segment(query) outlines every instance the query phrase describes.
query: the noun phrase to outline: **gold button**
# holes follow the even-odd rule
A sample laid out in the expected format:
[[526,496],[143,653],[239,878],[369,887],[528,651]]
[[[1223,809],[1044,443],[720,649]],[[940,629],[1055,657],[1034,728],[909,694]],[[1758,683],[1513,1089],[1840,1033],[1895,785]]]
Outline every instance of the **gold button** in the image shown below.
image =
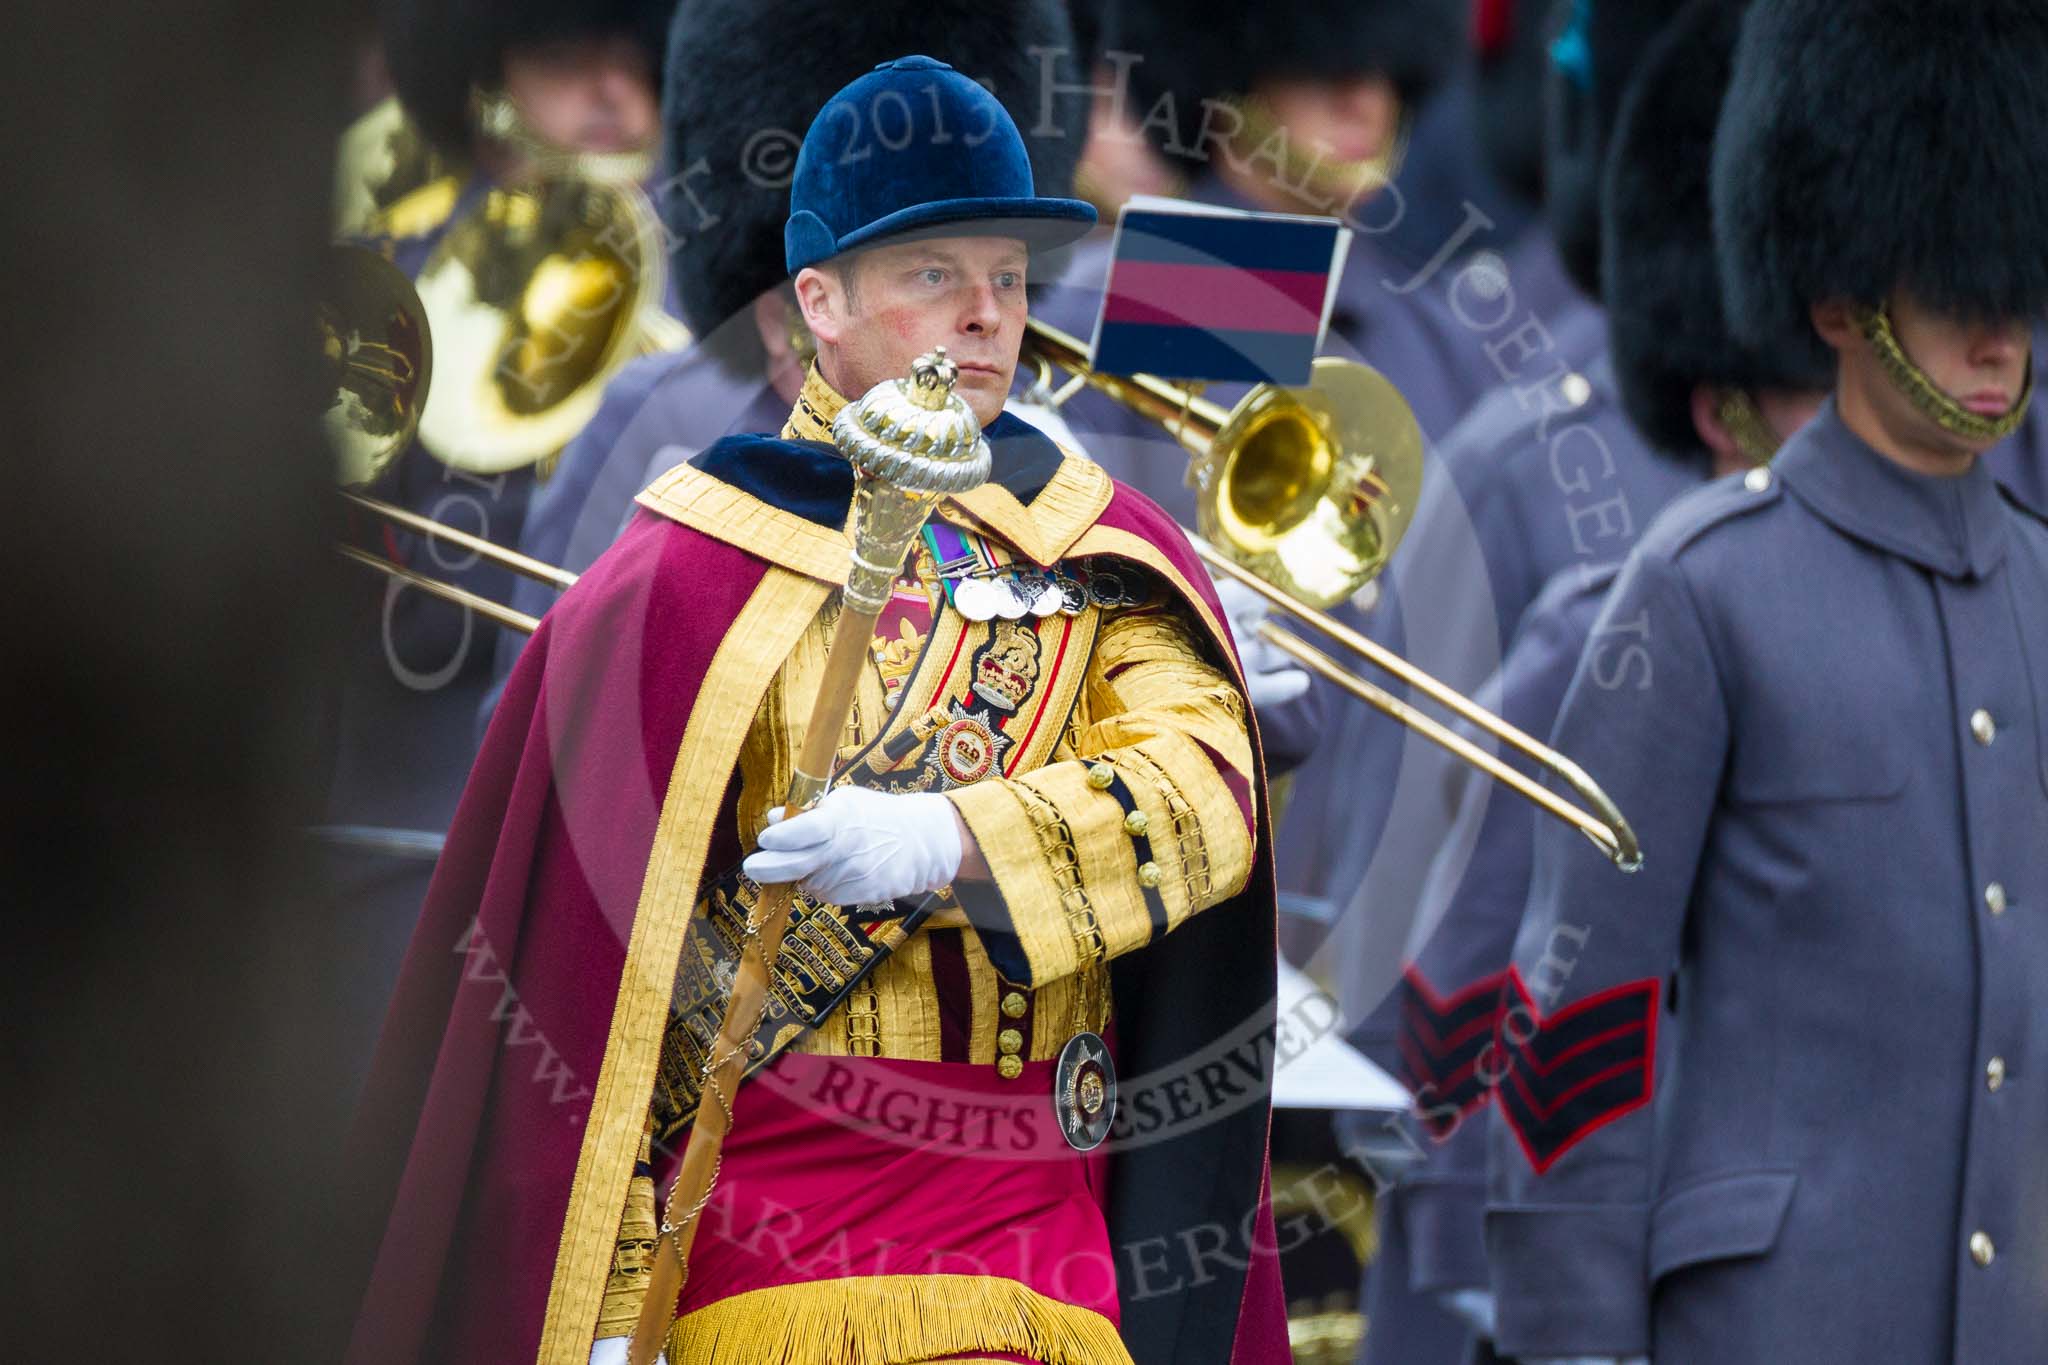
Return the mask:
[[1770,489],[1772,477],[1770,470],[1764,467],[1757,467],[1749,470],[1744,477],[1745,488],[1754,493],[1761,493]]
[[1981,1230],[1973,1233],[1969,1239],[1968,1247],[1972,1260],[1980,1267],[1988,1267],[1993,1261],[1995,1254],[1995,1247],[1990,1237]]
[[1129,836],[1136,838],[1145,836],[1149,829],[1149,818],[1144,810],[1133,810],[1127,814],[1123,824],[1124,830]]
[[1000,1052],[1006,1055],[1013,1055],[1019,1053],[1023,1045],[1023,1039],[1020,1031],[1013,1029],[1003,1029],[997,1039]]
[[1023,1062],[1015,1055],[1006,1055],[999,1058],[997,1065],[998,1074],[1004,1079],[1013,1080],[1020,1076],[1023,1069]]
[[1162,873],[1157,863],[1149,861],[1140,865],[1137,870],[1138,881],[1143,888],[1152,889],[1160,885],[1162,878]]
[[1113,783],[1115,779],[1114,769],[1106,763],[1096,763],[1089,769],[1087,780],[1089,786],[1097,790],[1107,790]]
[[1995,1092],[2001,1089],[2006,1077],[2006,1065],[2001,1056],[1994,1056],[1988,1062],[1986,1068],[1986,1082],[1988,1090]]
[[1000,1003],[1001,1012],[1009,1018],[1021,1018],[1026,1011],[1028,1003],[1026,998],[1021,992],[1011,991],[1003,996]]
[[1993,915],[2002,915],[2007,907],[2007,894],[2001,883],[1993,882],[1986,887],[1984,894],[1985,903]]
[[1980,745],[1988,746],[1995,740],[1997,728],[1995,721],[1987,710],[1979,708],[1971,715],[1969,724],[1972,734]]

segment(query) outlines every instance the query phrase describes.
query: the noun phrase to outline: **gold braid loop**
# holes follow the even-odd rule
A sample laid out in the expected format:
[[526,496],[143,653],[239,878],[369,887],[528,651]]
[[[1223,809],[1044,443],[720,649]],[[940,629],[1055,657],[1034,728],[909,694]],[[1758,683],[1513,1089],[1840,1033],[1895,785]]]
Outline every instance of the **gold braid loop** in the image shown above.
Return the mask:
[[1916,408],[1950,434],[1973,440],[2001,440],[2015,432],[2027,413],[2034,387],[2033,363],[2030,356],[2026,382],[2018,399],[2006,413],[1994,419],[1968,411],[1947,394],[1908,356],[1894,334],[1886,308],[1880,307],[1866,311],[1861,318],[1862,330],[1887,378]]

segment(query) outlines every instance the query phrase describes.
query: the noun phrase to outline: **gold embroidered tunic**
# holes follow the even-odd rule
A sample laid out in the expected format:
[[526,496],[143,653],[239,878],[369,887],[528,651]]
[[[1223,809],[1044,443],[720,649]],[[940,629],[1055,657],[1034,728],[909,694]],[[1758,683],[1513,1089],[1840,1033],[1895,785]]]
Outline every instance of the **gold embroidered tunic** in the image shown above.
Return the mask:
[[[1108,963],[1242,890],[1251,869],[1254,765],[1243,697],[1176,597],[1162,590],[1047,616],[969,621],[948,604],[931,553],[920,546],[898,589],[929,609],[885,616],[842,743],[841,769],[882,788],[943,791],[957,808],[989,869],[987,883],[957,885],[930,923],[903,941],[838,1007],[789,1045],[796,1053],[958,1063],[1016,1079],[1027,1062],[1053,1059],[1075,1033],[1112,1028]],[[791,761],[822,676],[836,613],[836,597],[807,628],[772,680],[747,732],[738,761],[736,823],[748,850],[789,784]],[[1107,476],[1071,454],[1027,507],[996,486],[942,504],[936,517],[986,542],[997,555],[1050,565],[1107,502]],[[638,1316],[652,1244],[654,1185],[644,1163],[632,1180],[597,1336],[626,1335]],[[813,370],[783,436],[824,441],[842,401]],[[641,501],[683,519],[713,515],[687,465],[651,485]],[[688,1075],[701,1055],[672,1024],[663,1075]],[[675,1131],[658,1083],[649,1136]]]

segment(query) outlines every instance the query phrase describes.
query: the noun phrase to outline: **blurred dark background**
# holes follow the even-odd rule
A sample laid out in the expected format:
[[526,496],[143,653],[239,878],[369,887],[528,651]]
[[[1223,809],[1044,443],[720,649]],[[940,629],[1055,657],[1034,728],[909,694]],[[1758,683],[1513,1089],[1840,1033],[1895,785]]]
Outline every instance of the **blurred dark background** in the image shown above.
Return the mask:
[[329,1203],[333,1155],[351,1096],[335,1083],[335,981],[321,970],[345,932],[313,899],[296,831],[310,822],[323,781],[319,694],[333,638],[332,468],[312,421],[325,399],[308,322],[315,277],[327,239],[332,145],[361,98],[351,87],[361,14],[231,0],[113,6],[29,0],[13,7],[0,91],[11,166],[0,221],[8,487],[0,569],[11,602],[0,658],[0,715],[6,726],[0,850],[6,893],[6,1257],[7,1360],[309,1361],[337,1353],[349,1292]]

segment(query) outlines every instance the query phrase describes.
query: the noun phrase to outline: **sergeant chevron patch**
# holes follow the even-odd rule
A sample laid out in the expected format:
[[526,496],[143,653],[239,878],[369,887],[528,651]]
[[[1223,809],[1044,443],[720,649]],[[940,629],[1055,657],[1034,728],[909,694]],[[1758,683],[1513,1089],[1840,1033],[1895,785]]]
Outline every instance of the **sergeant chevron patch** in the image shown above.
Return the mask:
[[1439,1142],[1447,1140],[1467,1114],[1483,1105],[1500,1077],[1501,1060],[1493,1046],[1501,1014],[1506,971],[1495,971],[1446,997],[1441,997],[1413,963],[1404,971],[1399,1048],[1399,1079],[1415,1098],[1416,1112],[1425,1129]]
[[1628,983],[1588,997],[1545,1019],[1517,969],[1509,969],[1498,1033],[1507,1074],[1500,1086],[1501,1111],[1537,1174],[1545,1173],[1568,1150],[1598,1128],[1648,1104],[1652,1096],[1660,981],[1654,978]]

